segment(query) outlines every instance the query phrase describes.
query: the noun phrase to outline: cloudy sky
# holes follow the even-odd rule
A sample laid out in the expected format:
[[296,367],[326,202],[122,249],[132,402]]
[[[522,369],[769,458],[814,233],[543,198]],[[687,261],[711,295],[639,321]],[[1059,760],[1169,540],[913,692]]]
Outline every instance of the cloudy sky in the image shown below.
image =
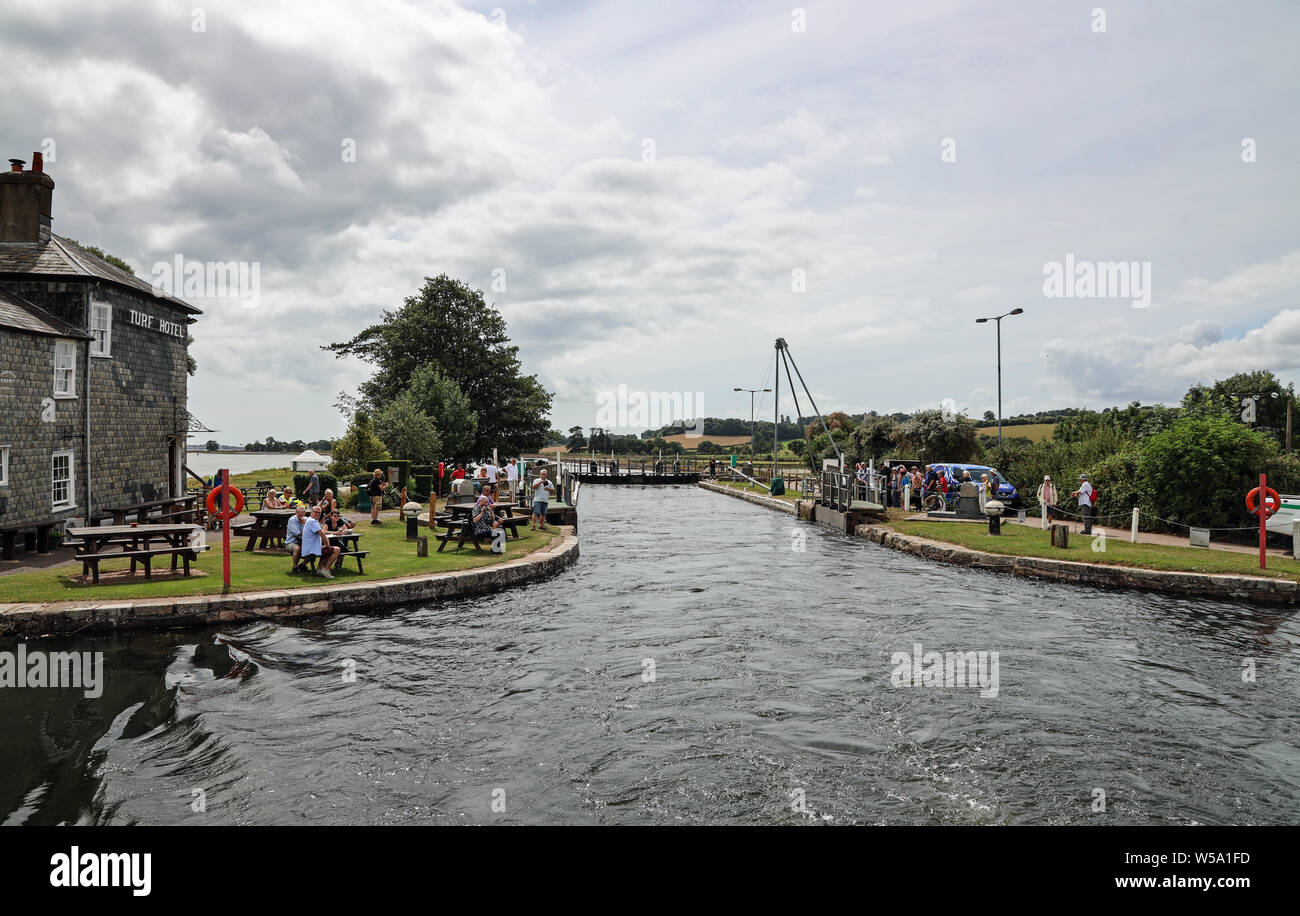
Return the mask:
[[[1004,412],[1178,399],[1189,384],[1260,366],[1300,381],[1300,73],[1295,62],[1300,6],[1288,0],[1234,4],[1180,0],[1115,4],[941,0],[914,3],[618,2],[565,3],[329,2],[78,2],[11,0],[0,15],[6,90],[0,97],[3,155],[23,157],[53,139],[54,230],[125,257],[146,278],[159,260],[258,262],[257,301],[200,297],[190,409],[226,442],[339,435],[335,395],[364,379],[366,368],[317,349],[350,335],[442,271],[483,290],[505,315],[526,367],[556,393],[553,426],[592,425],[602,389],[702,392],[704,414],[748,416],[750,400],[732,387],[762,385],[776,336],[785,336],[822,410],[910,410],[950,400],[977,415],[996,406],[994,329],[973,319],[1025,308],[1003,323]],[[1045,296],[1045,269],[1075,261],[1149,264],[1150,305],[1133,308],[1134,297]]]

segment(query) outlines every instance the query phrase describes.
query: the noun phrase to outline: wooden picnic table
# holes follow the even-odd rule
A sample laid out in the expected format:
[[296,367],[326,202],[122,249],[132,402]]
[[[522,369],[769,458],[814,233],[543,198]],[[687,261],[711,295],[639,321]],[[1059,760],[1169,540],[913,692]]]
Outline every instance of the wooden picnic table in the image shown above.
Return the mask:
[[[151,561],[156,556],[170,555],[172,571],[176,569],[178,559],[184,562],[184,575],[190,575],[190,559],[197,560],[199,553],[208,548],[202,543],[203,529],[198,525],[187,523],[121,525],[75,528],[70,530],[79,542],[75,556],[83,563],[83,576],[87,570],[92,572],[94,584],[99,582],[99,562],[108,559],[130,559],[133,574],[138,561],[144,565],[146,578],[151,579]],[[164,542],[167,546],[155,548],[151,545],[156,541]]]
[[247,536],[248,540],[245,551],[254,551],[255,545],[259,549],[267,549],[269,545],[274,548],[283,548],[286,535],[288,520],[296,514],[296,509],[261,509],[250,513],[254,520],[253,524],[240,530],[240,537]]
[[193,512],[194,504],[199,497],[195,494],[176,497],[172,497],[124,506],[107,508],[101,510],[112,515],[115,526],[121,526],[127,523],[127,516],[135,512],[137,522],[143,524],[148,522],[149,514],[155,509],[165,510],[177,506],[181,506]]

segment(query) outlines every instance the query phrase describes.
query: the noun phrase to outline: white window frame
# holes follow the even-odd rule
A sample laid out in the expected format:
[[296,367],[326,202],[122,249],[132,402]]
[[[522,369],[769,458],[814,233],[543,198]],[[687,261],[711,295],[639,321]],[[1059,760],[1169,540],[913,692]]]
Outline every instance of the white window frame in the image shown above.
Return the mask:
[[[111,303],[91,299],[91,332],[94,336],[89,353],[93,357],[110,358],[112,354],[112,323],[113,313]],[[103,315],[103,325],[102,329],[97,326],[99,319]],[[102,339],[98,334],[102,330],[103,334]]]
[[[76,383],[77,343],[72,340],[59,339],[55,341],[54,356],[54,389],[53,394],[55,398],[76,398]],[[70,355],[70,365],[60,365],[60,353]],[[67,383],[66,389],[60,390],[61,373],[67,373],[66,379]]]
[[0,446],[0,487],[7,487],[9,484],[9,475],[10,447],[9,445]]
[[[76,507],[75,456],[73,450],[56,450],[51,455],[51,494],[53,510],[60,511]],[[60,502],[55,496],[55,485],[57,481],[55,470],[57,460],[66,456],[68,469],[67,480],[67,499]]]

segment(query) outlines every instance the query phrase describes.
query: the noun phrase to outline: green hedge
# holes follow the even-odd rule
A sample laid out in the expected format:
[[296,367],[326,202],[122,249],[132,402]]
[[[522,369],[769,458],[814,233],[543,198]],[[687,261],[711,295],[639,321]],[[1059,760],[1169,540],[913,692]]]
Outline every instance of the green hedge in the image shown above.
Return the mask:
[[[322,497],[326,489],[332,489],[336,497],[338,496],[338,479],[332,474],[318,471],[317,476],[320,481],[320,492]],[[310,474],[295,474],[293,478],[293,485],[295,494],[302,498],[306,497]]]
[[389,466],[398,468],[398,481],[393,485],[399,490],[404,486],[411,486],[411,464],[410,460],[394,459],[386,459],[384,460],[374,460],[366,462],[366,467],[371,473],[367,475],[366,480],[373,476],[373,470],[377,468],[383,472],[384,480],[388,480],[387,474]]

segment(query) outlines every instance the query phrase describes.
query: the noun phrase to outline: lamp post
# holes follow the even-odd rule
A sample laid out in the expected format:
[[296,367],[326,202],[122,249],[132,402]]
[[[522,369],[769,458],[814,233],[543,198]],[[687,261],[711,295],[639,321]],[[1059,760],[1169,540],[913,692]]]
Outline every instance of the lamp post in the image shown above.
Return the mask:
[[756,427],[755,404],[755,394],[761,392],[767,393],[772,391],[772,389],[751,389],[736,387],[733,390],[737,392],[745,391],[751,393],[751,459],[756,455]]
[[1022,314],[1024,310],[1020,308],[1016,308],[1006,313],[991,318],[985,317],[976,319],[976,323],[984,323],[993,319],[997,324],[997,374],[998,396],[998,449],[1000,454],[1002,449],[1002,407],[1001,372],[1000,321],[1006,317]]

